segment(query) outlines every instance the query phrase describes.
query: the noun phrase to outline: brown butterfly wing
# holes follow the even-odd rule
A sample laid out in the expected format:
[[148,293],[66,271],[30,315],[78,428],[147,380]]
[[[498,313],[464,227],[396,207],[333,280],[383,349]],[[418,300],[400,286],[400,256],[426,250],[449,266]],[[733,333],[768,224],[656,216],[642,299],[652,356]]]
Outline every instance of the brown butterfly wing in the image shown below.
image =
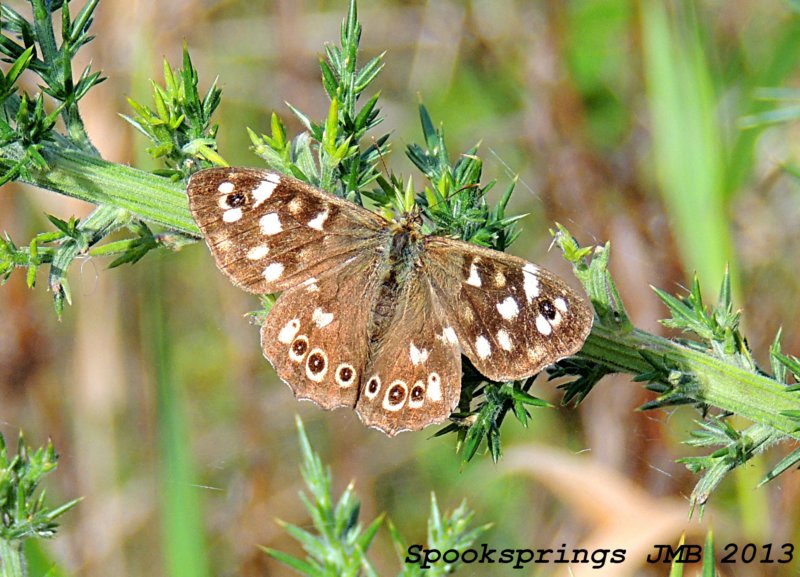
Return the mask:
[[261,331],[262,349],[281,379],[291,387],[298,398],[310,400],[326,409],[344,406],[354,407],[363,384],[367,356],[369,307],[361,304],[371,302],[376,289],[376,260],[372,255],[362,254],[319,276],[310,279],[282,293],[267,317]]
[[454,328],[463,352],[483,375],[495,381],[503,382],[530,376],[581,348],[592,327],[593,313],[588,303],[562,280],[547,270],[514,256],[444,237],[426,236],[422,260],[430,281],[450,323]]
[[[578,350],[592,326],[592,312],[587,303],[558,277],[521,259],[442,237],[425,237],[412,265],[398,280],[397,263],[408,263],[409,253],[391,254],[395,229],[375,213],[288,177],[262,169],[222,168],[198,172],[188,184],[190,207],[219,266],[236,285],[255,293],[283,292],[262,326],[262,348],[281,378],[291,386],[298,398],[311,400],[324,407],[354,406],[362,421],[391,435],[403,430],[415,430],[445,420],[457,404],[460,392],[462,350],[485,376],[498,381],[522,378]],[[389,303],[380,287],[389,279],[396,285]]]
[[426,277],[421,274],[412,274],[407,278],[399,295],[390,330],[380,341],[371,344],[371,352],[365,371],[360,396],[355,408],[362,421],[367,425],[392,435],[405,430],[419,430],[431,424],[444,422],[458,404],[461,386],[461,355],[456,336]]
[[190,178],[187,189],[191,211],[205,237],[218,266],[237,286],[254,293],[271,293],[284,290],[337,266],[351,257],[375,250],[378,233],[388,224],[381,217],[366,209],[289,177],[271,171],[246,168],[213,168],[196,173]]

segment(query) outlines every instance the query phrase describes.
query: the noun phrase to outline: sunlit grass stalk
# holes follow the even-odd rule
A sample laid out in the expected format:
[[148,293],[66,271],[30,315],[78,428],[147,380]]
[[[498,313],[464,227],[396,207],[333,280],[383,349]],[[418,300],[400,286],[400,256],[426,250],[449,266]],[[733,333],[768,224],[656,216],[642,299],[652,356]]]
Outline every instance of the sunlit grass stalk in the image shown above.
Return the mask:
[[[685,2],[676,11],[677,17],[670,19],[668,15],[669,3],[648,0],[644,2],[642,26],[648,101],[650,105],[654,160],[660,192],[671,220],[678,232],[676,238],[683,262],[698,275],[704,288],[717,287],[722,271],[729,267],[734,294],[739,294],[738,267],[730,232],[729,198],[726,194],[726,168],[731,159],[719,120],[719,102],[712,79],[712,71],[707,62],[694,5]],[[753,477],[763,477],[763,464],[757,458],[751,460],[746,475],[743,468],[736,476],[740,508],[749,534],[754,538],[765,533],[768,525],[768,505],[765,494],[752,495]]]
[[162,300],[164,271],[158,268],[148,284],[151,306],[147,307],[144,339],[150,346],[156,381],[156,405],[158,422],[160,494],[160,517],[166,567],[165,574],[174,577],[189,575],[193,577],[204,577],[211,574],[205,543],[205,531],[203,523],[202,506],[192,461],[183,384],[174,376],[171,341],[168,337],[168,326]]

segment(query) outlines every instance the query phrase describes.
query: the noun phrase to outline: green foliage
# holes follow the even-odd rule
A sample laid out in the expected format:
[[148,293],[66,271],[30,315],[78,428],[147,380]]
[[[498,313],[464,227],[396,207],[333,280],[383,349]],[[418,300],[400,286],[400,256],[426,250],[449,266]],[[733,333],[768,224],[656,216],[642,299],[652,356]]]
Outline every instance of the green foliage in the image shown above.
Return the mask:
[[419,196],[418,202],[423,212],[431,221],[433,233],[456,237],[469,242],[503,251],[518,237],[515,223],[526,215],[506,217],[505,210],[514,190],[515,181],[507,187],[498,203],[491,208],[485,197],[494,185],[494,180],[481,187],[482,161],[477,155],[477,145],[460,155],[456,163],[451,163],[445,141],[443,128],[436,129],[425,107],[420,105],[420,116],[425,146],[413,143],[408,145],[406,153],[411,162],[427,177],[429,184]]
[[183,55],[183,68],[176,71],[164,60],[164,87],[152,82],[154,110],[129,98],[128,102],[135,112],[135,117],[121,116],[149,139],[154,144],[146,150],[153,158],[164,162],[167,168],[156,173],[178,180],[188,175],[189,169],[206,168],[210,166],[227,164],[217,152],[216,135],[218,126],[211,123],[211,117],[220,103],[221,91],[214,82],[201,100],[198,90],[199,75],[192,64],[188,50],[184,44]]
[[[781,106],[742,117],[739,122],[741,129],[760,128],[768,125],[785,123],[800,120],[800,104],[791,104],[787,106]],[[777,104],[800,102],[800,90],[792,88],[774,87],[776,88],[761,88],[756,90],[753,95],[756,100]]]
[[157,266],[144,286],[146,293],[142,299],[150,303],[143,315],[142,337],[148,349],[149,364],[154,370],[155,415],[157,420],[157,476],[159,480],[158,511],[163,553],[163,576],[168,577],[209,577],[212,573],[208,544],[206,540],[204,511],[206,502],[202,492],[197,491],[197,474],[193,462],[195,456],[191,448],[190,421],[187,411],[187,383],[177,375],[174,349],[167,326],[168,311],[164,302],[165,285],[172,280],[165,268]]
[[[12,68],[18,77],[23,68],[28,68],[42,80],[41,91],[54,99],[58,104],[50,115],[36,114],[24,123],[19,123],[18,113],[30,99],[27,94],[22,93],[22,98],[10,98],[17,91],[10,91],[8,85],[3,92],[3,107],[6,117],[17,116],[18,123],[16,127],[8,126],[24,144],[35,144],[50,136],[53,126],[52,117],[60,114],[65,124],[69,138],[74,146],[92,154],[97,154],[87,137],[78,109],[78,103],[90,89],[104,80],[98,72],[92,72],[90,66],[86,67],[75,81],[72,71],[72,61],[80,48],[92,40],[93,36],[88,33],[99,0],[89,0],[73,19],[66,3],[41,0],[30,0],[33,16],[30,21],[6,5],[0,6],[0,20],[4,33],[0,38],[0,52],[5,56],[5,60],[16,62]],[[56,40],[54,13],[61,10],[60,24],[61,32],[60,45]],[[36,97],[38,112],[41,94]],[[36,126],[38,130],[32,131],[31,126]],[[24,137],[31,139],[26,143]]]
[[[72,61],[79,49],[94,38],[88,32],[98,0],[87,2],[73,19],[67,3],[30,0],[33,16],[30,21],[6,5],[0,6],[0,19],[3,33],[0,37],[0,52],[11,65],[7,73],[0,76],[0,184],[13,180],[36,181],[41,179],[47,188],[73,187],[98,205],[97,209],[83,221],[47,216],[55,230],[35,235],[28,246],[18,247],[8,236],[0,242],[0,277],[6,281],[15,268],[26,268],[28,287],[34,287],[39,266],[47,265],[48,286],[52,292],[56,312],[60,317],[71,298],[66,275],[71,264],[78,257],[116,255],[110,266],[136,262],[155,247],[177,248],[190,240],[179,232],[155,233],[139,218],[124,207],[106,202],[114,192],[115,181],[124,169],[109,166],[94,187],[85,183],[91,168],[104,166],[83,127],[78,104],[88,91],[104,79],[87,66],[76,80],[72,74]],[[210,163],[219,161],[212,138],[216,128],[209,127],[209,118],[219,101],[219,90],[212,87],[201,102],[197,92],[197,74],[184,51],[184,69],[175,74],[165,63],[166,89],[156,88],[157,114],[137,105],[138,117],[132,123],[158,140],[160,154],[173,163],[167,174],[173,176],[179,163],[199,157]],[[18,87],[18,79],[27,70],[42,80],[41,91],[33,97]],[[162,209],[172,204],[161,198],[149,199],[136,182],[130,182],[129,198],[135,196],[144,204]],[[97,247],[104,238],[121,229],[127,229],[133,235]],[[65,169],[75,157],[82,158],[82,165],[73,173]],[[163,140],[171,138],[181,146],[177,151],[168,147]],[[56,19],[60,20],[61,36],[59,45],[55,39]],[[61,167],[52,167],[44,158],[63,160]],[[55,128],[59,116],[63,121],[66,131],[59,133]],[[45,96],[55,103],[49,111]]]
[[703,342],[708,344],[709,351],[716,356],[749,369],[754,369],[755,365],[739,328],[741,313],[733,310],[730,278],[727,269],[724,275],[717,305],[708,311],[702,299],[699,280],[696,275],[689,295],[684,298],[677,298],[659,289],[653,289],[669,310],[671,318],[660,321],[665,326],[694,334]]
[[[7,74],[3,74],[0,70],[0,100],[4,101],[16,92],[15,84],[20,75],[30,64],[33,54],[34,47],[30,46],[22,52],[9,69]],[[7,123],[2,124],[4,132],[10,129]]]
[[[692,505],[703,507],[713,491],[730,472],[780,441],[799,438],[798,388],[787,383],[787,374],[800,372],[800,362],[780,352],[780,334],[772,347],[771,359],[774,376],[770,376],[756,364],[739,329],[741,314],[733,308],[730,275],[725,271],[717,304],[709,309],[703,301],[699,281],[695,279],[687,296],[677,297],[653,288],[672,315],[661,324],[691,335],[693,339],[668,340],[639,331],[631,325],[616,286],[608,271],[609,247],[597,247],[589,260],[590,251],[580,248],[564,228],[559,226],[556,242],[573,263],[575,274],[583,283],[597,314],[592,332],[583,349],[576,357],[563,360],[549,370],[551,377],[573,377],[561,386],[565,391],[564,402],[581,402],[604,375],[617,372],[633,374],[635,382],[641,382],[658,396],[641,406],[642,411],[681,405],[692,405],[698,408],[703,419],[687,444],[698,447],[714,447],[710,455],[679,459],[693,472],[702,474],[692,494]],[[764,480],[769,480],[800,462],[800,454],[796,451],[776,465]],[[729,419],[733,415],[745,416],[755,423],[739,431]]]
[[281,523],[286,531],[302,545],[307,554],[306,560],[300,559],[272,549],[263,549],[270,555],[303,575],[316,576],[373,576],[377,574],[367,558],[366,553],[382,522],[382,517],[377,518],[364,530],[358,523],[360,503],[355,494],[353,484],[349,485],[337,502],[333,502],[330,470],[324,467],[319,456],[313,451],[301,421],[297,418],[303,463],[301,472],[311,497],[301,493],[301,499],[312,520],[317,535],[293,524]]
[[[562,251],[566,260],[572,264],[575,275],[580,280],[592,303],[596,315],[595,326],[602,325],[619,334],[629,333],[633,328],[608,268],[611,251],[610,243],[600,247],[580,247],[576,240],[563,225],[557,224],[556,229],[551,231],[555,243]],[[572,403],[576,405],[583,401],[599,381],[605,376],[625,369],[610,364],[577,357],[562,360],[547,370],[551,379],[562,377],[574,377],[559,386],[564,392],[563,404]]]
[[362,205],[361,191],[379,177],[378,164],[383,156],[388,153],[388,133],[367,144],[362,143],[367,133],[382,122],[377,105],[379,95],[375,94],[359,109],[358,102],[363,93],[375,79],[383,68],[383,54],[375,57],[359,68],[358,55],[362,27],[357,18],[356,0],[351,0],[347,16],[342,23],[339,46],[326,45],[326,59],[320,61],[323,88],[330,100],[329,113],[325,119],[316,121],[293,106],[288,106],[306,129],[291,142],[286,140],[286,128],[276,114],[272,115],[271,134],[258,136],[254,131],[249,130],[254,150],[272,168],[300,179]]
[[[307,555],[302,559],[268,547],[263,549],[266,553],[301,575],[312,577],[377,577],[377,572],[367,557],[367,553],[383,522],[382,514],[363,529],[359,522],[360,503],[354,491],[354,484],[350,484],[335,503],[331,489],[331,473],[311,446],[300,417],[296,418],[303,461],[301,471],[304,482],[310,495],[300,494],[301,499],[310,516],[314,528],[313,532],[293,524],[280,522],[286,532],[301,544]],[[471,545],[489,526],[470,527],[473,515],[464,502],[450,514],[441,515],[434,494],[431,498],[431,512],[428,523],[428,546],[445,550],[453,548],[462,551]],[[402,536],[393,524],[389,522],[391,536],[401,562],[405,561],[407,545]],[[420,565],[404,564],[399,575],[409,577],[422,575]],[[425,572],[432,576],[454,573],[455,565],[444,565]]]
[[[323,87],[331,102],[327,119],[315,121],[291,105],[291,109],[305,128],[305,132],[288,141],[285,126],[275,113],[271,119],[271,133],[260,136],[249,130],[254,150],[271,167],[361,204],[365,196],[386,216],[403,214],[419,208],[429,220],[431,230],[503,251],[518,236],[513,224],[523,216],[505,217],[505,209],[514,188],[512,183],[492,209],[485,196],[495,183],[480,186],[482,164],[475,146],[451,163],[442,130],[435,129],[427,110],[421,105],[420,110],[425,147],[411,143],[406,152],[409,158],[426,176],[431,185],[416,193],[410,180],[404,185],[399,177],[392,175],[380,176],[379,163],[389,150],[387,133],[365,144],[368,133],[382,122],[376,93],[361,108],[357,107],[359,100],[383,68],[383,54],[375,57],[359,68],[357,63],[361,26],[357,19],[356,2],[352,0],[341,29],[340,46],[326,46],[326,58],[320,62]],[[375,181],[379,188],[367,188]]]
[[437,432],[437,436],[453,433],[457,434],[457,446],[461,452],[463,463],[470,462],[484,442],[493,460],[497,463],[502,455],[500,434],[502,423],[510,411],[523,426],[527,427],[531,416],[527,407],[550,407],[549,403],[531,395],[528,392],[534,383],[536,377],[505,383],[489,382],[473,368],[468,359],[464,358],[464,375],[462,379],[462,392],[457,411],[452,418],[454,422]]
[[[755,373],[762,372],[756,364],[739,329],[741,313],[733,309],[729,276],[726,270],[716,306],[709,309],[704,305],[698,280],[696,278],[687,297],[679,299],[654,288],[673,316],[661,322],[666,326],[695,334],[699,339],[691,344],[728,363]],[[696,489],[696,495],[709,495],[727,472],[747,462],[754,456],[779,440],[780,436],[766,428],[754,426],[742,431],[736,429],[728,419],[731,414],[723,413],[700,423],[701,428],[693,433],[687,444],[699,447],[719,447],[707,456],[680,459],[692,472],[706,471]],[[668,404],[696,402],[696,395],[686,393],[697,387],[692,374],[675,367],[666,376],[671,385],[661,392],[661,398],[645,408],[654,408]],[[770,357],[774,379],[789,391],[796,391],[796,387],[787,385],[787,374],[791,373],[795,379],[800,371],[800,363],[780,352],[780,331],[771,348]],[[770,480],[796,463],[800,457],[796,450],[769,472],[764,481]],[[800,415],[796,410],[785,410],[780,413],[794,419]],[[707,407],[700,406],[705,413]]]
[[465,500],[457,508],[450,513],[441,514],[435,495],[431,493],[431,510],[428,521],[427,536],[427,549],[442,551],[454,550],[458,552],[458,561],[431,563],[428,567],[423,569],[421,564],[404,562],[408,549],[407,543],[390,519],[388,522],[391,535],[399,560],[404,563],[397,577],[437,577],[454,574],[462,566],[461,555],[482,535],[490,528],[491,524],[474,527],[470,526],[475,515],[468,507]]
[[[717,572],[715,562],[715,554],[714,537],[712,531],[708,531],[702,550],[702,560],[701,573],[697,574],[700,577],[718,577],[719,573]],[[669,577],[684,577],[684,570],[686,562],[682,560],[679,554],[672,563],[670,570]],[[678,550],[685,544],[685,536],[682,536],[678,544]]]
[[0,539],[7,542],[20,541],[30,538],[49,538],[54,535],[58,526],[55,520],[76,505],[80,500],[73,500],[55,508],[47,506],[45,500],[46,496],[45,491],[39,491],[39,486],[44,477],[56,468],[58,457],[51,442],[35,450],[27,446],[21,433],[18,441],[16,455],[10,455],[4,438],[0,433]]

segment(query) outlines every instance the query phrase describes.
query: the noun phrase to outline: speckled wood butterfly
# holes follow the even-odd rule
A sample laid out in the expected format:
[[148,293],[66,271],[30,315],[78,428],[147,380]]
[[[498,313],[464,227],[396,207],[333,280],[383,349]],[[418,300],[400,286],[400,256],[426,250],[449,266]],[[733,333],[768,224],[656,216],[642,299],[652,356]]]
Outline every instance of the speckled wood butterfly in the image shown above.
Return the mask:
[[214,168],[193,174],[187,186],[191,210],[220,269],[240,288],[257,294],[282,292],[261,328],[263,353],[299,399],[310,399],[325,409],[352,406],[364,423],[391,435],[445,421],[459,402],[462,352],[484,376],[499,382],[525,378],[579,349],[590,331],[593,315],[589,305],[557,276],[520,258],[446,237],[422,234],[420,218],[408,215],[393,223],[362,207],[276,172],[246,168]]

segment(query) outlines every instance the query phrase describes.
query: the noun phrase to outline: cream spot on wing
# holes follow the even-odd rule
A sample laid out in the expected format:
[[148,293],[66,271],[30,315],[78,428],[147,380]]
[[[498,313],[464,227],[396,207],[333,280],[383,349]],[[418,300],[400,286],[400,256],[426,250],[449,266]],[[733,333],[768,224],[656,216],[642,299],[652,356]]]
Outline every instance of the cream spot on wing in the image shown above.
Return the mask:
[[308,226],[311,228],[322,231],[324,222],[326,221],[329,215],[329,210],[326,208],[325,210],[316,215],[313,219],[308,222]]
[[305,287],[307,292],[319,292],[319,287],[317,283],[317,279],[315,277],[311,277],[304,282],[300,284]]
[[328,325],[332,322],[334,317],[333,313],[328,313],[324,312],[321,308],[316,308],[312,315],[312,321],[316,324],[318,328],[323,328]]
[[506,286],[506,278],[504,274],[500,271],[499,270],[495,272],[494,278],[495,286],[498,288],[502,288]]
[[269,282],[274,281],[281,277],[284,270],[284,265],[280,263],[270,263],[265,269],[263,273],[263,277]]
[[508,334],[504,329],[500,329],[497,333],[496,337],[498,342],[503,350],[507,351],[511,351],[513,347],[510,338]]
[[528,262],[523,268],[523,276],[524,282],[523,286],[528,302],[529,303],[540,294],[539,280],[537,274],[539,268]]
[[490,356],[491,352],[491,346],[489,340],[484,336],[482,335],[477,337],[475,344],[476,351],[479,358],[484,359]]
[[273,182],[265,180],[260,183],[258,187],[254,189],[252,193],[254,201],[254,206],[257,207],[270,198],[277,186],[279,181]]
[[474,322],[474,314],[472,308],[469,306],[464,306],[461,311],[461,315],[464,320],[469,323]]
[[448,326],[443,329],[443,337],[451,344],[456,344],[458,341],[457,335],[452,327]]
[[513,296],[509,296],[501,302],[496,305],[498,311],[504,319],[509,320],[513,319],[517,316],[519,312],[519,308],[516,300]]
[[266,256],[269,252],[269,247],[266,245],[260,245],[250,249],[246,255],[247,259],[252,260],[259,260]]
[[278,213],[271,212],[261,217],[259,223],[262,234],[270,236],[280,233],[283,230]]
[[429,355],[428,349],[418,349],[413,342],[410,345],[410,351],[409,353],[410,359],[413,365],[416,366],[426,361]]
[[243,213],[241,208],[235,208],[227,210],[223,213],[223,221],[227,223],[231,223],[236,222],[242,218]]
[[475,261],[474,260],[470,266],[470,274],[465,283],[477,287],[481,287],[482,285]]
[[299,331],[300,325],[299,319],[295,318],[287,322],[284,326],[279,333],[278,338],[279,342],[286,344],[288,344],[292,342]]
[[557,297],[553,302],[556,308],[560,310],[563,314],[564,313],[568,310],[568,307],[566,301],[561,297]]
[[275,184],[279,184],[282,176],[276,173],[270,173],[265,176],[266,180],[271,182]]
[[542,315],[538,315],[535,322],[537,330],[543,335],[547,336],[551,334],[552,330],[552,327],[545,317]]
[[227,181],[221,183],[218,187],[218,191],[223,194],[227,194],[232,193],[235,187],[234,183]]
[[428,381],[427,392],[427,397],[432,401],[437,402],[442,399],[441,384],[441,380],[439,374],[435,372],[429,374],[427,381]]

